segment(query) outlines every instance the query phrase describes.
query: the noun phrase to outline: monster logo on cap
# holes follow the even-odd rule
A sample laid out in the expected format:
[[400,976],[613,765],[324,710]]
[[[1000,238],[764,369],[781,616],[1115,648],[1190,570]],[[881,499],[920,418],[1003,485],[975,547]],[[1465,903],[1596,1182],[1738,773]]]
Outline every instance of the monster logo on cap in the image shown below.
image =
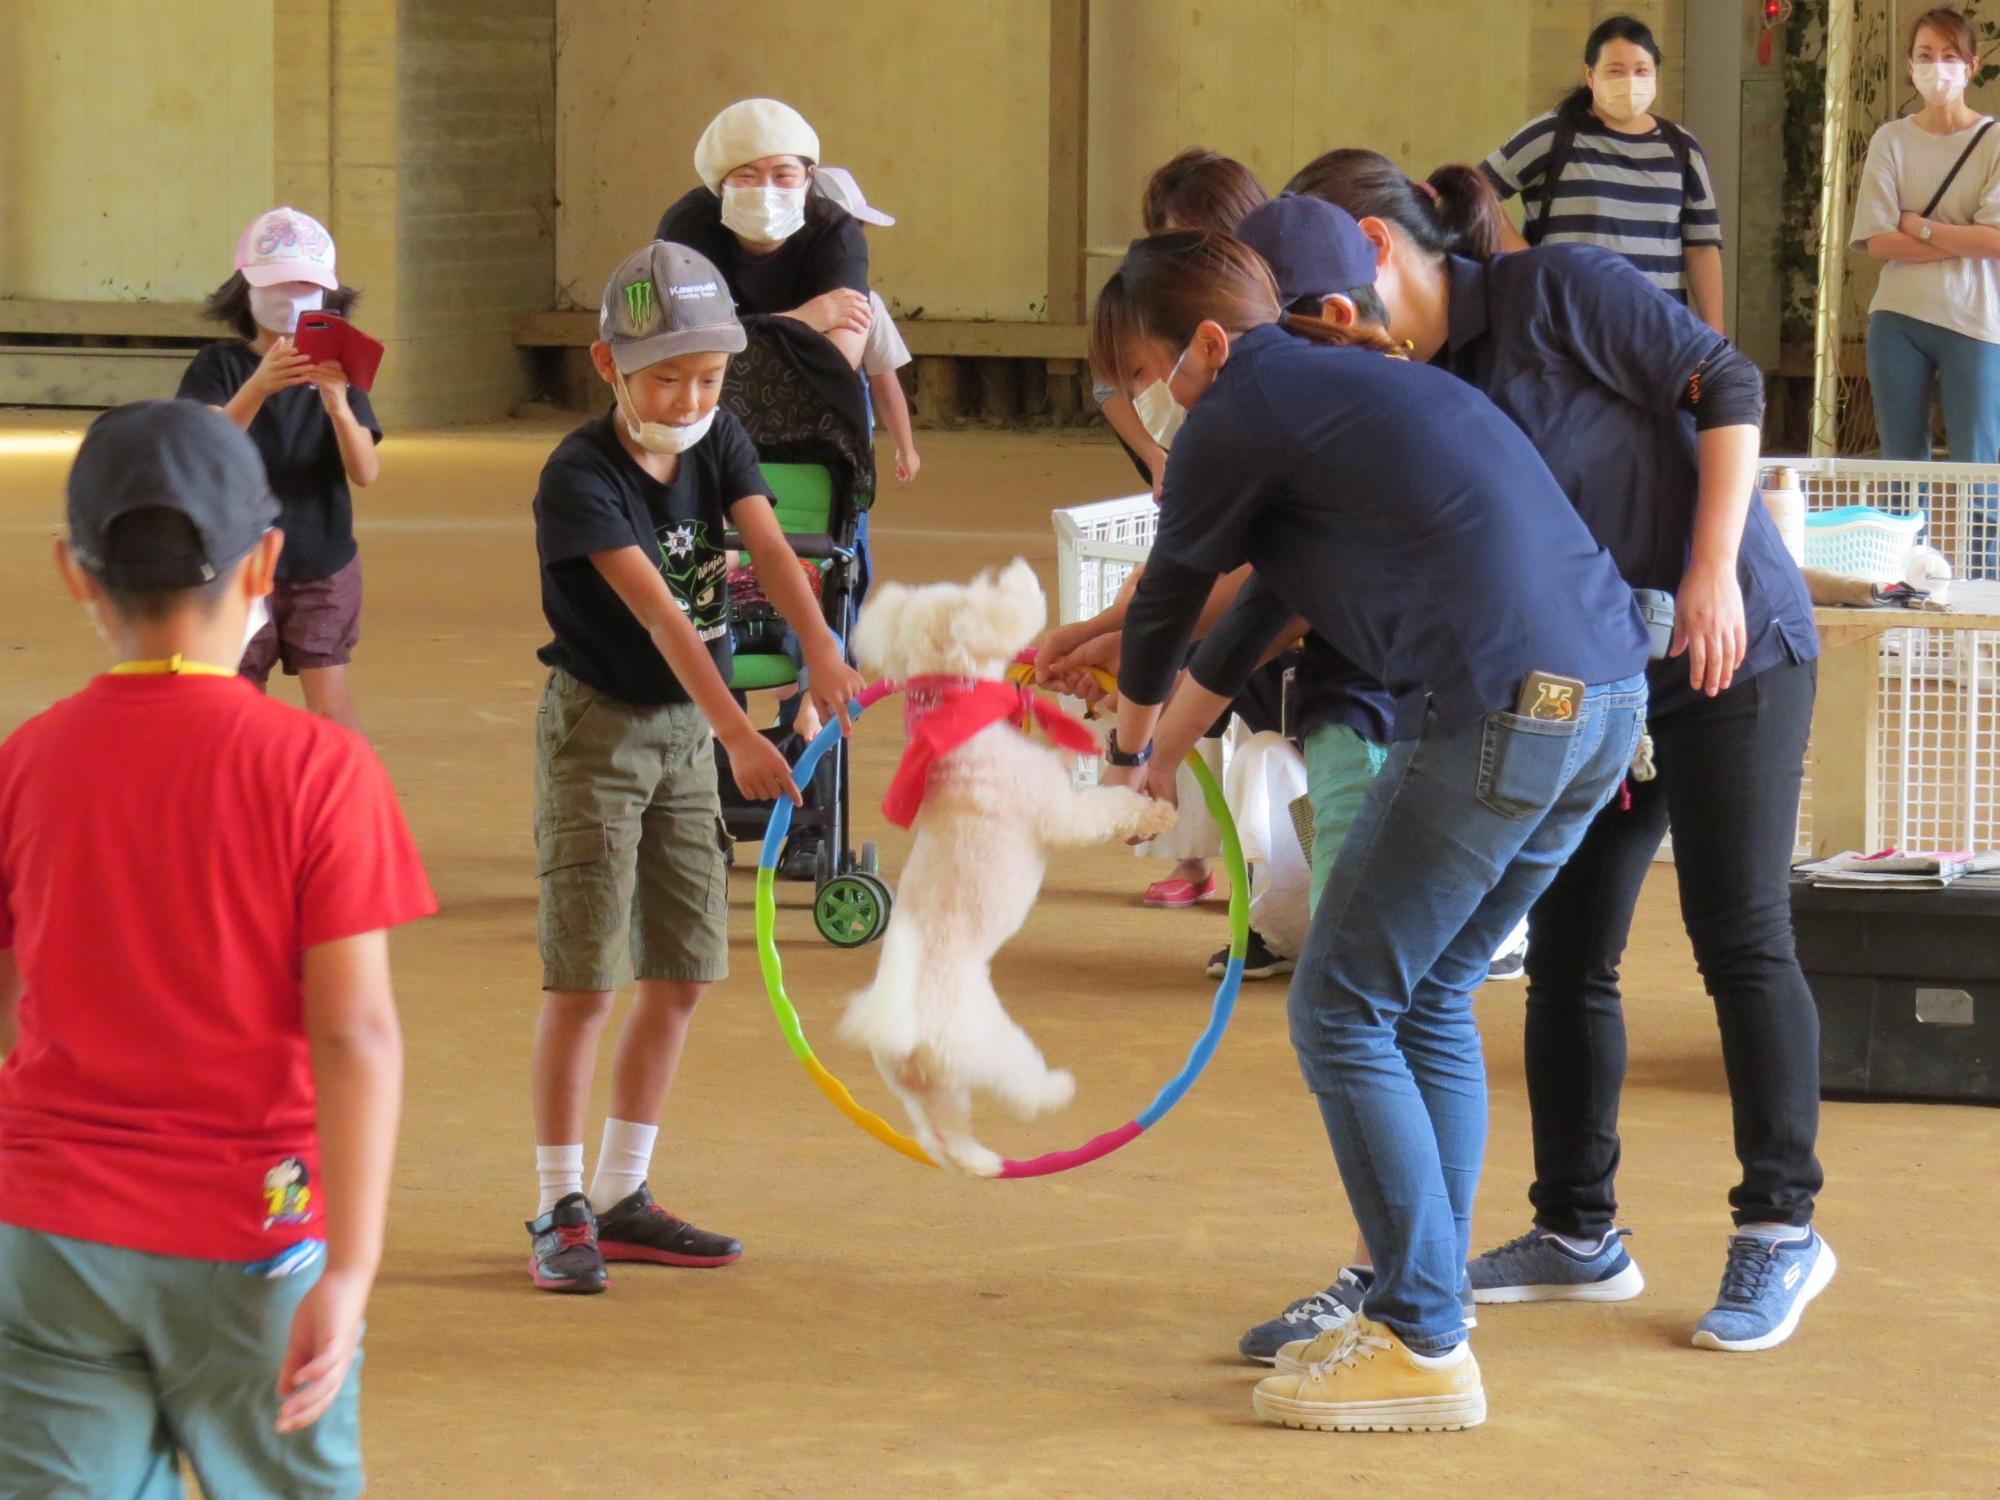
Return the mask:
[[651,322],[654,303],[654,287],[650,279],[629,283],[624,290],[628,322],[635,330],[647,327]]

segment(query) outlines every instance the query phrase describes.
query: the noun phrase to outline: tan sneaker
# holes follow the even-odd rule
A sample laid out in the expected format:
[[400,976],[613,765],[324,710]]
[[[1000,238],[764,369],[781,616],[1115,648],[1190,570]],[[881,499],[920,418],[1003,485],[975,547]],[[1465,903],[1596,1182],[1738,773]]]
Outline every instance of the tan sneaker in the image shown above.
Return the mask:
[[[1354,1322],[1309,1343],[1328,1346],[1296,1374],[1275,1374],[1260,1381],[1253,1392],[1253,1406],[1260,1419],[1283,1426],[1324,1431],[1453,1431],[1475,1426],[1485,1421],[1487,1409],[1479,1367],[1469,1348],[1450,1366],[1423,1364],[1388,1327],[1359,1317]],[[1301,1346],[1288,1346],[1283,1355]]]

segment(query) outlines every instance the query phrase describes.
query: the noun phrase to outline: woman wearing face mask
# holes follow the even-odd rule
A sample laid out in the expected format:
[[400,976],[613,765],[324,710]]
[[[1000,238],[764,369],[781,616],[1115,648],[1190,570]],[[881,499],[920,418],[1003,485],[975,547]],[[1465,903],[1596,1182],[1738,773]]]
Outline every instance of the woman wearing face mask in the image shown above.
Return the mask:
[[1618,972],[1638,896],[1663,835],[1671,828],[1684,921],[1719,1020],[1743,1181],[1729,1196],[1736,1226],[1717,1303],[1694,1333],[1698,1347],[1753,1351],[1782,1341],[1834,1270],[1834,1257],[1810,1225],[1822,1174],[1815,1156],[1819,1085],[1817,1009],[1795,957],[1788,889],[1803,760],[1815,693],[1818,640],[1802,578],[1755,494],[1762,396],[1760,375],[1742,354],[1613,255],[1589,246],[1548,245],[1488,259],[1498,207],[1473,170],[1449,166],[1418,185],[1378,153],[1345,149],[1311,162],[1289,186],[1344,206],[1376,244],[1391,335],[1489,395],[1529,438],[1629,584],[1677,598],[1670,658],[1654,663],[1650,723],[1657,773],[1604,813],[1531,916],[1525,1058],[1535,1140],[1534,1228],[1469,1267],[1480,1301],[1623,1300],[1644,1287],[1614,1225],[1618,1100],[1626,1063]]
[[726,279],[740,314],[786,315],[808,324],[833,342],[852,366],[859,368],[869,325],[867,245],[859,222],[812,187],[820,146],[816,133],[797,111],[777,100],[757,98],[734,103],[716,116],[697,143],[693,161],[703,182],[666,210],[655,238],[689,246],[710,260]]
[[[1207,148],[1190,146],[1152,173],[1142,195],[1141,218],[1147,236],[1191,228],[1233,232],[1244,217],[1269,201],[1263,185],[1245,164]],[[1150,883],[1141,899],[1152,908],[1192,908],[1218,892],[1212,866],[1222,849],[1220,830],[1207,813],[1191,771],[1179,769],[1181,817],[1173,829],[1141,848],[1141,856],[1172,863],[1167,876]],[[1096,402],[1157,497],[1181,414],[1159,386],[1140,393],[1136,400],[1101,379],[1092,386]],[[1112,607],[1095,618],[1059,627],[1044,640],[1036,659],[1045,672],[1094,642],[1099,653],[1089,664],[1115,664],[1115,635],[1130,593],[1123,591]],[[1283,665],[1272,664],[1251,681],[1235,709],[1254,733],[1281,727]],[[1264,934],[1253,927],[1246,978],[1277,978],[1291,971],[1293,958],[1270,947]],[[1231,713],[1226,709],[1196,749],[1220,782],[1223,774],[1223,739]],[[1223,579],[1211,613],[1218,617],[1244,578]]]
[[1526,240],[1504,227],[1505,249],[1543,242],[1596,244],[1626,257],[1658,287],[1691,304],[1698,317],[1723,332],[1722,232],[1709,169],[1699,143],[1683,127],[1651,112],[1662,54],[1648,26],[1630,16],[1613,16],[1595,27],[1586,43],[1584,83],[1556,109],[1531,121],[1481,167],[1501,198],[1522,194]]
[[309,710],[358,728],[347,668],[358,639],[362,586],[349,486],[367,487],[379,474],[380,427],[366,393],[350,388],[339,362],[314,365],[291,342],[302,312],[323,310],[346,316],[360,295],[336,277],[334,241],[318,220],[282,206],[255,219],[239,239],[233,274],[205,302],[203,311],[239,335],[202,348],[183,375],[177,395],[214,406],[247,431],[259,450],[281,508],[280,526],[286,539],[269,605],[271,619],[249,642],[239,672],[262,687],[277,664],[298,677]]
[[[1518,429],[1462,381],[1370,349],[1325,347],[1331,324],[1281,316],[1278,288],[1257,254],[1227,235],[1183,231],[1138,242],[1100,295],[1092,335],[1093,370],[1135,395],[1159,384],[1185,413],[1162,495],[1160,529],[1126,622],[1119,676],[1121,702],[1106,777],[1146,783],[1154,723],[1217,576],[1247,563],[1283,604],[1403,704],[1392,751],[1330,873],[1291,986],[1291,1031],[1306,1081],[1317,1098],[1351,1204],[1378,1263],[1361,1315],[1300,1351],[1306,1368],[1261,1382],[1255,1407],[1267,1421],[1330,1430],[1447,1430],[1478,1424],[1486,1407],[1458,1296],[1486,1130],[1485,1076],[1469,1000],[1496,946],[1559,867],[1625,771],[1643,719],[1645,635],[1629,592]],[[1227,697],[1237,682],[1201,684]]]
[[1931,458],[1931,408],[1934,388],[1942,403],[1951,461],[1993,463],[2000,455],[2000,130],[1966,103],[1965,90],[1979,59],[1972,26],[1957,10],[1940,7],[1916,18],[1908,51],[1909,74],[1924,105],[1916,114],[1882,125],[1871,141],[1858,196],[1850,242],[1883,264],[1867,332],[1868,370],[1882,457],[1917,461]]

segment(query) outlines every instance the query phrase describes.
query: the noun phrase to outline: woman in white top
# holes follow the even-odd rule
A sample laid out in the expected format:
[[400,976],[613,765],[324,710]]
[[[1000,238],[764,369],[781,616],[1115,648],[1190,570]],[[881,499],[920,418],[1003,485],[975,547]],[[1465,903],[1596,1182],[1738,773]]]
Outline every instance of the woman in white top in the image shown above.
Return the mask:
[[1925,460],[1931,458],[1930,415],[1934,392],[1941,397],[1952,461],[1993,463],[2000,458],[2000,129],[1965,103],[1965,90],[1979,57],[1972,27],[1956,9],[1940,8],[1925,12],[1914,24],[1909,51],[1910,76],[1925,105],[1916,114],[1884,124],[1871,141],[1857,202],[1850,243],[1884,264],[1868,322],[1867,363],[1883,458]]

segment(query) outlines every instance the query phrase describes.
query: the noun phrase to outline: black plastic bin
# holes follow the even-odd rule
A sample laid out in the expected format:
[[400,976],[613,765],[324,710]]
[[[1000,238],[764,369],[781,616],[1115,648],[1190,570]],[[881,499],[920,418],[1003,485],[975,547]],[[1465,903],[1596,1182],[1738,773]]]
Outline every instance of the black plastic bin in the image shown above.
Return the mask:
[[2000,890],[1967,888],[1935,890],[1823,889],[1795,877],[1792,901],[1800,961],[1816,998],[1821,1020],[1822,1096],[1832,1099],[1874,1098],[2000,1104]]

